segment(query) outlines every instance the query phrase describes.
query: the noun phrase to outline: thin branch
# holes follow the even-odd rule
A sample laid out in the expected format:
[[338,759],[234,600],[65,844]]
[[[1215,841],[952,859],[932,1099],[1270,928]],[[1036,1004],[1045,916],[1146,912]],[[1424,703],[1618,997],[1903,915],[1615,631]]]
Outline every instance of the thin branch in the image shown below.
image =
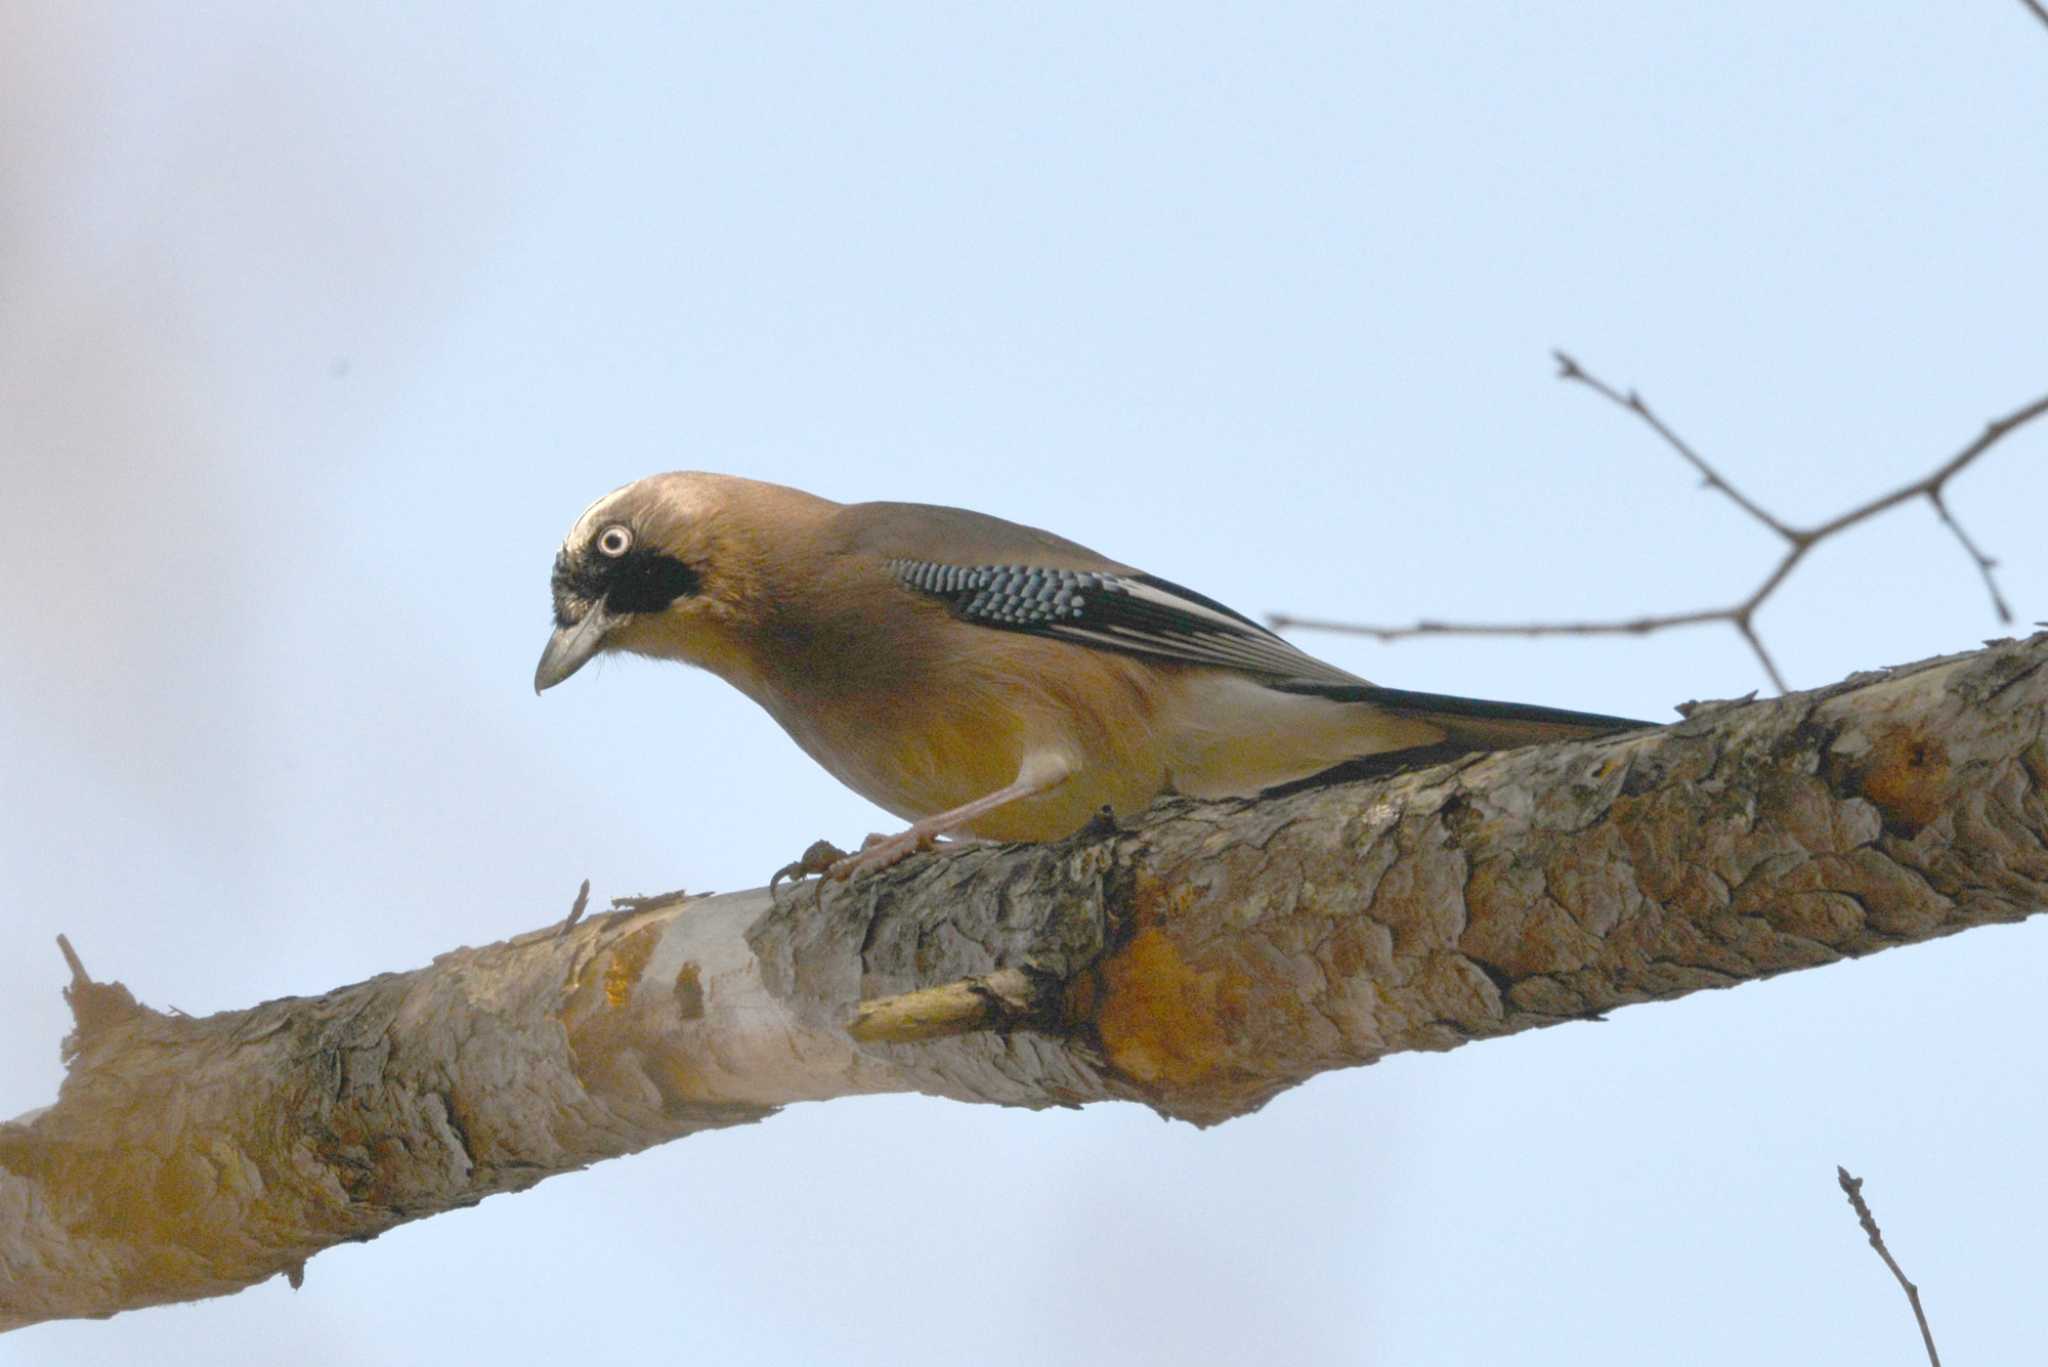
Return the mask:
[[1269,614],[1269,623],[1277,628],[1299,628],[1369,636],[1385,641],[1432,635],[1475,635],[1532,637],[1575,635],[1644,634],[1672,627],[1704,624],[1727,620],[1725,608],[1615,620],[1550,623],[1455,623],[1427,619],[1405,626],[1375,626],[1279,614]]
[[612,910],[636,913],[659,910],[712,896],[710,892],[692,892],[682,889],[657,894],[634,896],[616,896],[611,899]]
[[1782,694],[1789,691],[1787,684],[1753,626],[1749,611],[1744,611],[1732,619],[1736,629],[1757,656],[1773,686]]
[[1838,1183],[1850,1202],[1871,1245],[1903,1288],[1916,1319],[1932,1367],[1940,1367],[1940,1360],[1920,1298],[1917,1286],[1908,1279],[1886,1247],[1881,1233],[1867,1204],[1860,1194],[1864,1179],[1853,1177],[1842,1167],[1837,1165]]
[[65,934],[60,933],[56,938],[57,945],[72,975],[73,986],[91,986],[92,981],[81,960]]
[[2014,616],[1995,578],[1996,560],[1985,554],[1972,540],[1953,516],[1942,493],[1938,489],[1929,491],[1928,497],[1938,516],[1949,529],[1976,566],[1993,601],[1995,611],[2002,624],[2010,624]]
[[2048,25],[2048,7],[2044,7],[2040,0],[2020,0],[2044,25]]
[[1973,562],[1985,584],[2000,623],[2011,623],[2014,615],[1995,578],[1997,562],[1975,543],[1951,512],[1945,496],[1948,483],[2008,434],[2048,413],[2048,394],[1988,424],[1981,433],[1929,474],[1850,509],[1817,526],[1802,529],[1785,523],[1732,485],[1720,472],[1667,424],[1633,391],[1623,392],[1587,371],[1568,353],[1556,351],[1560,379],[1581,384],[1641,420],[1701,475],[1706,487],[1717,491],[1786,543],[1786,550],[1760,584],[1744,598],[1728,606],[1597,621],[1516,623],[1450,622],[1426,619],[1400,626],[1359,624],[1270,613],[1267,622],[1277,629],[1298,628],[1370,636],[1384,643],[1421,636],[1541,636],[1640,635],[1675,627],[1726,622],[1751,649],[1775,688],[1784,693],[1788,686],[1753,624],[1756,614],[1816,545],[1894,507],[1924,497]]
[[568,933],[581,919],[587,908],[591,890],[591,882],[587,878],[582,881],[570,911],[555,932],[557,938]]
[[1641,419],[1701,475],[1705,487],[1721,492],[1745,512],[1789,542],[1798,543],[1801,535],[1742,493],[1655,414],[1633,389],[1625,395],[1581,367],[1572,356],[1561,350],[1552,353],[1559,366],[1558,378],[1584,385]]

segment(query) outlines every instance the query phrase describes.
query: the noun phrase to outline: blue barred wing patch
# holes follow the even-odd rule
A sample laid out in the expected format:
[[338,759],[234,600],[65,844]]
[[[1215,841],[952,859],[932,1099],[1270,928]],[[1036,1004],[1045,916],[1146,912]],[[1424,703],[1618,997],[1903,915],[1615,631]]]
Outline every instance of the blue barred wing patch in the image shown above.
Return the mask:
[[943,600],[958,618],[974,624],[1047,636],[1099,649],[1231,669],[1280,680],[1358,684],[1356,677],[1307,655],[1277,635],[1217,601],[1152,576],[1019,565],[957,565],[896,558],[887,564],[905,588]]

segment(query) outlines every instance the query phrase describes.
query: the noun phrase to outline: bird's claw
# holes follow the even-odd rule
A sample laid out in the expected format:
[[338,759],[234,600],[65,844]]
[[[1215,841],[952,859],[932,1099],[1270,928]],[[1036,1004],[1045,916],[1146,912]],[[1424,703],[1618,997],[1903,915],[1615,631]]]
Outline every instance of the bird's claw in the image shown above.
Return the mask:
[[821,839],[812,843],[798,859],[779,868],[771,877],[768,887],[772,899],[776,894],[779,886],[785,879],[800,884],[807,876],[818,875],[821,881],[850,856],[826,840]]
[[856,877],[889,868],[914,854],[929,851],[937,847],[936,836],[914,827],[894,835],[870,834],[864,842],[860,854],[842,855],[823,873],[824,879],[832,881],[848,881]]
[[893,835],[869,834],[858,853],[848,854],[822,839],[813,843],[799,859],[777,870],[769,882],[771,897],[784,879],[800,884],[807,876],[818,876],[814,888],[820,898],[826,883],[848,881],[892,867],[916,853],[958,849],[975,842],[940,838],[937,833],[915,826]]

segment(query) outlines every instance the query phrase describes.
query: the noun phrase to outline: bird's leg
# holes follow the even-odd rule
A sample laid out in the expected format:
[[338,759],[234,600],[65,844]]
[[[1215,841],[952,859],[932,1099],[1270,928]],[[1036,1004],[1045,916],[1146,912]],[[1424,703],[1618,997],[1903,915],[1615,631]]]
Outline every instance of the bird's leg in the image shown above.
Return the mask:
[[889,867],[912,854],[932,848],[939,837],[955,833],[960,828],[1008,804],[1044,794],[1065,781],[1071,771],[1068,760],[1058,754],[1042,753],[1027,756],[1016,779],[1001,789],[947,811],[925,817],[898,834],[884,837],[870,836],[860,853],[840,858],[824,871],[824,878],[839,882]]

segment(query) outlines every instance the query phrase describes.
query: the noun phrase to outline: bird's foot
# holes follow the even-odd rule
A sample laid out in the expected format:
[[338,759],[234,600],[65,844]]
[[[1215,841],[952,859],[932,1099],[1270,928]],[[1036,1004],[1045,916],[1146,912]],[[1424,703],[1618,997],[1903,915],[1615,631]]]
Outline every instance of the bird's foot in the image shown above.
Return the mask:
[[798,859],[779,868],[771,877],[768,887],[772,900],[784,879],[800,884],[807,876],[818,875],[822,879],[835,867],[849,858],[846,853],[826,840],[821,839],[812,843]]
[[902,832],[889,836],[870,834],[863,843],[861,852],[854,855],[841,855],[822,875],[828,881],[847,881],[891,867],[914,854],[932,850],[937,847],[937,836],[933,833],[914,825]]
[[943,836],[920,824],[893,835],[869,834],[859,853],[850,855],[824,840],[815,841],[799,859],[776,871],[769,882],[771,897],[784,879],[797,884],[813,874],[819,879],[813,886],[821,897],[825,883],[850,881],[891,867],[916,853],[957,851],[982,842],[969,837]]

